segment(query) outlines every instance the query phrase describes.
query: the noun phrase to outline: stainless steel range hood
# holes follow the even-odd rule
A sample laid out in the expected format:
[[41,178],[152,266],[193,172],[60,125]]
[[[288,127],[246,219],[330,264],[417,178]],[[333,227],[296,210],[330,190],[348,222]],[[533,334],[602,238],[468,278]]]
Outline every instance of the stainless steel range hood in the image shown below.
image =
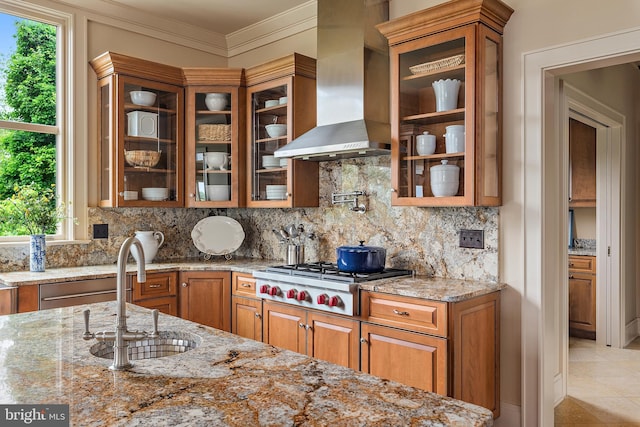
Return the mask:
[[388,0],[318,0],[317,25],[317,127],[307,132],[275,152],[275,157],[290,157],[318,161],[367,156],[389,154],[390,146],[389,102],[389,58],[387,41],[374,26],[388,20]]

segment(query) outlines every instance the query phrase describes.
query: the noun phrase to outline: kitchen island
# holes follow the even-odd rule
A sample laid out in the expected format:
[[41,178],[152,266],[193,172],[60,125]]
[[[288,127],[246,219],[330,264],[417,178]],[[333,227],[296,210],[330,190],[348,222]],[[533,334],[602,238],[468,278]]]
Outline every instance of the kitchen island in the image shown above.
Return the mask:
[[[489,426],[493,424],[491,411],[481,407],[395,383],[170,316],[160,315],[159,330],[194,334],[202,339],[198,347],[185,353],[161,358],[134,361],[131,371],[109,371],[110,360],[92,356],[88,351],[97,341],[83,341],[83,309],[91,308],[91,331],[114,330],[116,302],[109,302],[4,316],[0,317],[0,404],[69,404],[71,425],[123,425],[158,426],[163,425],[218,426],[289,425],[317,426],[426,425]],[[151,330],[150,310],[128,304],[128,325],[130,330]]]

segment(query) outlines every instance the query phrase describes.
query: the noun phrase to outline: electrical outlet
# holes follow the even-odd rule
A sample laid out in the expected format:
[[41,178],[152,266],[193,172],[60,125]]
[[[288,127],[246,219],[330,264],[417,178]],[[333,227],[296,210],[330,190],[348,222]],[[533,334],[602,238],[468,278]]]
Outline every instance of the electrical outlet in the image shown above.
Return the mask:
[[465,248],[469,248],[484,249],[484,230],[460,230],[459,247]]
[[96,239],[107,239],[108,237],[108,224],[94,224],[93,227],[93,238]]

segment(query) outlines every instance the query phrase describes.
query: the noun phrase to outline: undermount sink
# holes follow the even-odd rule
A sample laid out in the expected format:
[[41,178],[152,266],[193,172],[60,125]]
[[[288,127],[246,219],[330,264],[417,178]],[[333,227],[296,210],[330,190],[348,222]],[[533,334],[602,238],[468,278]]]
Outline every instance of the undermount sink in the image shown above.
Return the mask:
[[[135,341],[129,341],[128,346],[129,360],[153,359],[181,354],[193,349],[199,346],[202,340],[201,336],[185,332],[160,331],[158,338],[151,338]],[[113,359],[114,355],[113,346],[113,342],[102,341],[92,345],[89,350],[92,355],[106,359]]]

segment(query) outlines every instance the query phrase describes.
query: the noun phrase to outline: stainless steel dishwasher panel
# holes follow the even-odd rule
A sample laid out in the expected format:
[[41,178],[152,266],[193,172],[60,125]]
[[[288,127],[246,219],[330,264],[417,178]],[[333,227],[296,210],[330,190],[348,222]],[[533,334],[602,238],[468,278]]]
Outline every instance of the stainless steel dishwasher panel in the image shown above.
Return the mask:
[[44,284],[39,285],[39,309],[44,309],[64,307],[116,300],[116,277],[58,283]]

